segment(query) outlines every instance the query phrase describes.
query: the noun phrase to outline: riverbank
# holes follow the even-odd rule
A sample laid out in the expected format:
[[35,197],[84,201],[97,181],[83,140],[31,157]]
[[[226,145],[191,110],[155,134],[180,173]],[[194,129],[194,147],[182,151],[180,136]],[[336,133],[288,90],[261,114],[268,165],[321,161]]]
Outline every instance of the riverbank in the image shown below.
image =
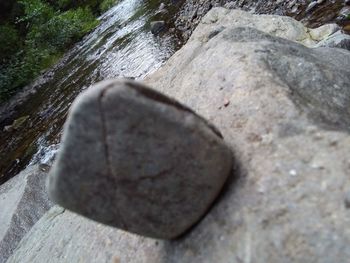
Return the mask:
[[[203,16],[213,7],[224,7],[230,9],[240,9],[258,14],[272,14],[290,16],[302,22],[307,26],[313,28],[318,27],[324,24],[338,22],[343,26],[350,26],[350,19],[342,19],[343,13],[350,13],[350,11],[345,7],[347,6],[346,1],[342,0],[328,1],[319,1],[315,4],[309,1],[302,0],[288,1],[268,1],[264,0],[252,1],[246,1],[236,0],[232,1],[228,0],[187,0],[184,5],[175,23],[177,28],[181,31],[184,39],[187,40]],[[346,29],[350,32],[350,27]]]
[[79,1],[62,1],[54,2],[42,0],[31,1],[24,0],[8,3],[0,3],[0,58],[1,62],[0,71],[0,103],[4,102],[10,98],[39,75],[43,71],[55,64],[62,56],[66,50],[97,26],[99,22],[97,18],[99,15],[115,4],[115,0]]
[[[259,262],[263,263],[346,262],[350,256],[350,233],[346,229],[350,222],[350,183],[348,179],[350,154],[349,117],[350,52],[346,49],[321,47],[338,26],[329,25],[313,30],[288,17],[261,15],[215,7],[205,16],[187,43],[168,60],[160,69],[146,77],[145,83],[154,89],[181,102],[211,122],[219,129],[232,152],[234,161],[232,172],[221,194],[204,218],[188,232],[174,240],[159,240],[136,235],[97,223],[56,206],[48,211],[27,234],[7,262],[46,262],[79,261],[151,263],[171,262],[196,263]],[[101,169],[98,174],[101,180],[84,186],[95,187],[96,200],[106,205],[93,208],[94,201],[86,204],[90,212],[103,210],[108,219],[118,216],[107,209],[110,204],[109,192],[97,187],[110,183],[118,182],[118,177],[111,180]],[[133,190],[143,189],[138,185],[124,179],[123,186],[128,188],[126,201],[157,203],[161,197],[154,194],[146,195],[134,195]],[[161,192],[167,173],[140,178],[146,186]],[[155,227],[159,220],[144,216],[140,210],[132,206],[130,213],[145,220],[151,220]],[[72,181],[70,189],[79,191],[82,179]],[[155,160],[151,160],[155,171],[162,165]],[[108,147],[109,140],[104,139],[108,150],[116,147]],[[176,200],[165,200],[171,204],[177,204]],[[84,118],[97,120],[96,115]],[[88,134],[100,134],[97,129]],[[81,145],[92,146],[83,140]],[[112,158],[119,158],[118,154],[113,153]],[[155,130],[152,138],[158,138]],[[81,161],[75,165],[85,166]],[[138,161],[131,158],[130,163]],[[203,193],[197,190],[199,196]]]

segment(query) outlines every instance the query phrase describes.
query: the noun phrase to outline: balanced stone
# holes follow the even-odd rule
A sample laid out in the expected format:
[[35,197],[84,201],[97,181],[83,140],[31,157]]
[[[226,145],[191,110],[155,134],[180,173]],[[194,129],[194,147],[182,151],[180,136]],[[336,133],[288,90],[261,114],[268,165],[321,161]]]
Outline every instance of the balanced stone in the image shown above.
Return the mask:
[[48,187],[51,198],[59,204],[68,209],[92,219],[118,228],[149,237],[168,239],[175,238],[182,234],[202,218],[220,192],[231,170],[233,161],[230,149],[226,146],[220,133],[214,126],[188,108],[173,100],[136,82],[127,80],[108,80],[100,83],[90,88],[76,99],[70,111],[64,130],[61,148],[50,174]]

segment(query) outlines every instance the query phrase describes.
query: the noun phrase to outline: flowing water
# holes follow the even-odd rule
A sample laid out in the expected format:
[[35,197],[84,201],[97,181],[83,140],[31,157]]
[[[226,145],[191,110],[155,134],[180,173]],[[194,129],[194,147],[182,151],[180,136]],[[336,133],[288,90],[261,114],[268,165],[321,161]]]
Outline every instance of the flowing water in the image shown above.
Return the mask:
[[[104,79],[122,77],[128,77],[138,79],[143,77],[161,66],[178,48],[180,39],[174,34],[164,34],[158,38],[151,34],[149,22],[156,19],[156,14],[160,1],[125,0],[120,2],[114,7],[100,17],[101,24],[79,43],[73,47],[55,67],[44,74],[31,88],[37,91],[16,110],[16,115],[12,119],[20,119],[22,124],[8,131],[1,131],[0,173],[2,180],[16,174],[28,164],[49,162],[57,150],[61,130],[68,109],[74,99],[80,92],[96,82]],[[173,16],[178,6],[174,3],[169,11],[169,17]],[[6,123],[5,119],[1,128],[4,129]]]
[[[56,66],[49,70],[24,90],[23,102],[21,96],[14,100],[18,105],[13,107],[9,104],[5,105],[9,109],[0,118],[0,184],[16,174],[29,164],[40,163],[50,163],[58,148],[61,131],[69,106],[78,94],[95,82],[108,78],[125,77],[140,79],[154,71],[162,65],[181,45],[180,33],[170,30],[160,36],[155,36],[150,33],[150,21],[160,19],[157,11],[161,1],[131,0],[123,0],[100,17],[101,24],[80,42],[73,47]],[[171,1],[169,12],[161,17],[168,22],[170,28],[184,1]],[[306,3],[300,9],[288,15],[296,16],[300,19],[307,19],[311,24],[324,23],[319,19],[313,20],[302,13],[305,9]],[[280,12],[271,7],[271,11],[267,9],[265,13],[276,13]],[[334,9],[328,16],[335,15]],[[256,1],[268,3],[277,1]],[[257,8],[255,4],[250,8]],[[248,9],[250,5],[245,5]]]

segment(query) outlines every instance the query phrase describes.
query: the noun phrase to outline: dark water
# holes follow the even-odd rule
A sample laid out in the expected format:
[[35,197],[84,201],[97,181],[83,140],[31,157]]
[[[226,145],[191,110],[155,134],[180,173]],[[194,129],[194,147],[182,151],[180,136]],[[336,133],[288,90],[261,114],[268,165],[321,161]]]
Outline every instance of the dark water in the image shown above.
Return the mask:
[[[74,99],[80,92],[96,82],[107,78],[126,77],[140,79],[159,68],[181,45],[180,32],[169,31],[158,37],[153,36],[150,32],[150,21],[161,19],[165,19],[171,28],[176,15],[184,1],[175,1],[170,4],[169,14],[163,15],[157,14],[157,10],[161,1],[124,0],[100,17],[101,22],[99,26],[79,43],[73,47],[55,67],[45,73],[34,83],[25,89],[26,93],[31,93],[20,106],[14,107],[7,105],[8,111],[0,117],[0,184],[16,174],[29,164],[50,162],[58,148],[60,133],[69,107]],[[279,5],[274,1],[233,1],[239,7],[260,13],[286,14],[297,18],[312,26],[318,26],[334,19],[338,10],[341,8],[343,1],[328,1],[314,10],[312,14],[305,12],[307,1],[282,1]],[[12,125],[15,119],[22,123],[4,131],[5,126]],[[21,100],[19,95],[16,103]],[[291,2],[296,4],[291,6]]]

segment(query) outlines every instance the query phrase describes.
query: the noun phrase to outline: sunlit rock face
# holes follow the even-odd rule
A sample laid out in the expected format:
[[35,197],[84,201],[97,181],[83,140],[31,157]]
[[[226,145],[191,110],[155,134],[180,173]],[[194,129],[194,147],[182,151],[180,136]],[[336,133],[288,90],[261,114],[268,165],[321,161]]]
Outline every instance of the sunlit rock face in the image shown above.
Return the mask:
[[24,236],[39,219],[52,207],[53,203],[49,199],[45,187],[48,169],[43,166],[29,166],[28,168],[4,184],[0,185],[0,258],[0,262],[5,262],[14,251],[18,244]]
[[69,212],[58,213],[51,209],[23,240],[9,262],[47,262],[50,254],[50,262],[59,262],[63,259],[87,261],[95,257],[100,263],[115,260],[123,262],[238,262],[264,262],[268,263],[293,262],[347,262],[350,256],[349,208],[350,172],[349,100],[350,78],[350,51],[334,48],[310,48],[292,32],[311,32],[292,19],[264,15],[265,23],[251,14],[214,8],[202,21],[186,45],[180,50],[158,71],[147,78],[147,85],[183,103],[212,123],[219,129],[234,154],[235,162],[233,173],[236,177],[230,177],[219,198],[207,215],[193,229],[174,241],[164,241],[142,237],[98,224]]

